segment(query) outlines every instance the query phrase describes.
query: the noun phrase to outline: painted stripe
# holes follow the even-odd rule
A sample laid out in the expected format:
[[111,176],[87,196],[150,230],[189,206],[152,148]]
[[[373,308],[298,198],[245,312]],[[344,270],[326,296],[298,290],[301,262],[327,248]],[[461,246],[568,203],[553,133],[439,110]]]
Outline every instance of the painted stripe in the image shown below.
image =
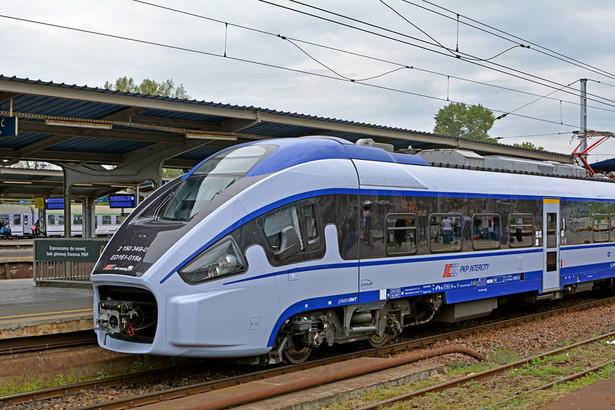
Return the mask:
[[[267,205],[244,216],[219,233],[181,262],[160,281],[160,285],[205,250],[236,229],[256,218],[270,211],[282,206],[304,199],[327,195],[338,195],[342,194],[355,195],[368,195],[391,196],[404,196],[427,197],[471,198],[529,200],[557,201],[558,204],[560,199],[545,198],[540,196],[522,195],[510,195],[467,193],[441,192],[430,192],[409,190],[377,189],[360,189],[332,188],[306,192],[287,197]],[[565,200],[584,201],[603,201],[598,199],[589,199],[575,198]],[[615,198],[607,201],[615,202]],[[473,257],[471,256],[458,256],[461,257]]]
[[8,316],[2,316],[1,315],[0,320],[7,319],[20,318],[33,317],[46,316],[58,314],[77,313],[82,313],[91,312],[94,310],[91,308],[87,308],[85,309],[67,310],[63,311],[59,311],[39,313],[28,314]]
[[411,264],[421,262],[429,262],[445,260],[446,261],[453,261],[461,259],[475,258],[481,256],[490,256],[492,257],[536,253],[542,252],[542,248],[530,248],[522,250],[511,250],[491,252],[488,253],[484,251],[479,255],[475,253],[464,253],[454,254],[436,255],[421,257],[407,257],[403,259],[380,259],[376,260],[364,259],[359,262],[358,260],[341,263],[325,264],[291,268],[256,276],[223,283],[223,285],[229,285],[272,277],[295,273],[324,270],[350,268],[366,267],[396,265],[399,264]]

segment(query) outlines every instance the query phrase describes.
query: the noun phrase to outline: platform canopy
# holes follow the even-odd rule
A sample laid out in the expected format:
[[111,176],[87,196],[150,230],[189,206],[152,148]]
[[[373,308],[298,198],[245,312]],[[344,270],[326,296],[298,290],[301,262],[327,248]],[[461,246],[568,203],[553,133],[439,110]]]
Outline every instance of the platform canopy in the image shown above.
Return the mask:
[[[62,84],[0,75],[0,117],[18,117],[18,133],[15,137],[0,136],[0,164],[7,166],[22,160],[43,161],[58,164],[67,172],[88,177],[73,178],[70,182],[73,193],[91,197],[100,196],[134,183],[128,176],[134,173],[141,180],[151,180],[152,170],[163,167],[188,169],[219,150],[232,145],[253,140],[321,135],[339,137],[355,142],[362,137],[393,144],[396,149],[460,148],[474,151],[482,155],[503,155],[571,163],[573,159],[568,155],[520,148],[410,130],[296,113],[275,111],[271,109],[121,92],[92,87]],[[10,182],[8,177],[0,178],[0,196],[16,193],[25,197],[54,195],[51,182],[40,184],[36,181],[45,181],[32,173],[13,176],[18,182]],[[113,165],[116,178],[97,178]],[[62,195],[62,188],[56,188],[57,193]]]

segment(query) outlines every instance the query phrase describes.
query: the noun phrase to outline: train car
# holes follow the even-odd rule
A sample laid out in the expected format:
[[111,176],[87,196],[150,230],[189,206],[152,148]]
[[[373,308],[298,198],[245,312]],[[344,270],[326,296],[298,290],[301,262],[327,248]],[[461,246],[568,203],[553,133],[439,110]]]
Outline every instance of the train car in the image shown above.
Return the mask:
[[100,346],[124,353],[205,357],[240,357],[269,364],[285,361],[304,362],[314,347],[359,341],[379,346],[407,328],[433,320],[454,321],[488,314],[508,298],[545,299],[591,289],[599,284],[612,286],[615,268],[615,185],[609,181],[432,166],[420,156],[388,152],[380,148],[356,145],[342,139],[309,137],[294,139],[267,140],[232,147],[215,154],[184,175],[162,186],[134,211],[110,241],[91,274],[95,297],[94,321]]
[[[106,205],[98,204],[95,208],[95,232],[96,236],[111,236],[117,231],[123,220],[122,214],[120,208],[111,208]],[[46,210],[47,223],[46,226],[46,235],[50,237],[59,237],[64,235],[64,209]],[[82,236],[83,224],[82,205],[71,205],[71,236]],[[125,213],[133,210],[126,208]]]
[[31,227],[38,219],[38,215],[36,211],[32,206],[15,204],[0,204],[0,222],[1,222],[10,228],[12,237],[22,237],[32,235]]

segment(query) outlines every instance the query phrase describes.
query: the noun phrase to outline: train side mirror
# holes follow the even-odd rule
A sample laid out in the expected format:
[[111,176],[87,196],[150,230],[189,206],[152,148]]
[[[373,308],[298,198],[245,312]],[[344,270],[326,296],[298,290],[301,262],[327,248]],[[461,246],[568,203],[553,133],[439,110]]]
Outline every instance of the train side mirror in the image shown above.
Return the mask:
[[280,246],[278,251],[274,253],[275,259],[279,261],[283,261],[287,259],[295,254],[301,250],[301,245],[300,240],[298,234],[296,230],[293,226],[286,226],[280,233]]

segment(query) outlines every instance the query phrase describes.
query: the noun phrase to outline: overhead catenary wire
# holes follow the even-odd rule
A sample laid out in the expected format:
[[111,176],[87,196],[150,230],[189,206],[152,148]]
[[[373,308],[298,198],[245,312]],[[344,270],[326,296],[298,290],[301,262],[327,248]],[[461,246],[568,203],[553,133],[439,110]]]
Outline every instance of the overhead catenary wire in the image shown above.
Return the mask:
[[[436,47],[439,45],[380,26],[321,8],[295,0],[287,0],[295,3],[330,14],[393,34],[402,37],[423,43],[425,45],[415,44],[405,40],[380,33],[335,20],[282,5],[266,0],[259,0],[260,2],[281,8],[349,28],[411,46],[445,56],[458,59],[477,66],[504,74],[540,85],[546,87],[554,89],[565,87],[563,84],[510,67],[490,61],[483,61],[484,63],[493,65],[493,67],[488,66],[477,60],[476,56],[467,54],[468,58],[462,58],[461,54],[467,55],[463,52],[458,56],[454,56],[445,51],[435,50],[426,46],[429,45]],[[615,101],[592,93],[588,93],[588,98],[592,96],[594,101],[614,107]],[[577,90],[562,90],[568,94],[577,96]]]
[[[382,77],[393,73],[405,68],[432,74],[447,78],[447,85],[449,79],[453,79],[523,94],[556,101],[562,101],[561,99],[553,98],[539,94],[497,85],[438,72],[408,64],[371,56],[363,53],[359,53],[313,42],[246,26],[228,22],[202,15],[158,4],[143,0],[132,0],[134,2],[168,11],[185,15],[225,25],[225,30],[230,26],[271,36],[287,41],[297,48],[309,58],[329,71],[342,78],[351,81],[366,81]],[[303,48],[296,43],[300,43],[337,52],[364,58],[397,66],[399,68],[394,69],[375,75],[359,79],[346,76],[340,73],[314,57]],[[587,107],[606,111],[615,112],[607,108],[589,105]],[[563,100],[565,103],[579,106],[580,102]],[[226,36],[225,38],[225,51],[226,49]]]
[[[530,41],[491,26],[471,18],[427,0],[421,0],[434,7],[445,11],[453,16],[442,13],[416,3],[410,0],[400,0],[405,3],[409,4],[440,16],[449,19],[494,36],[510,42],[516,43],[519,41],[529,44],[531,50],[542,53],[551,57],[567,63],[610,78],[615,80],[615,74],[586,63]],[[460,20],[461,17],[478,25],[471,24]],[[487,27],[490,31],[479,26]]]
[[[458,44],[458,38],[455,50],[445,46],[430,35],[424,30],[419,27],[410,20],[404,16],[398,11],[388,4],[383,0],[379,1],[391,10],[398,16],[428,37],[442,48],[448,51],[456,57],[460,53]],[[517,44],[514,46],[512,46],[498,53],[491,57],[487,58],[472,58],[466,57],[467,60],[480,61],[489,61],[494,59],[516,48],[529,48],[522,44]]]
[[[274,68],[296,73],[304,74],[341,81],[349,82],[350,81],[333,75],[330,75],[292,68],[264,62],[228,56],[218,53],[211,52],[146,40],[85,29],[67,26],[0,14],[0,18],[6,18],[29,23],[42,25],[84,33],[127,41],[181,51],[194,53],[262,66],[265,67]],[[362,85],[367,87],[430,99],[439,101],[446,102],[445,98],[404,90],[384,86],[360,81],[352,81],[352,83]],[[548,123],[555,124],[577,129],[578,126],[570,124],[564,124],[554,121],[541,118],[518,114],[511,114],[517,117]],[[505,113],[502,110],[486,107],[494,112],[501,113]]]

